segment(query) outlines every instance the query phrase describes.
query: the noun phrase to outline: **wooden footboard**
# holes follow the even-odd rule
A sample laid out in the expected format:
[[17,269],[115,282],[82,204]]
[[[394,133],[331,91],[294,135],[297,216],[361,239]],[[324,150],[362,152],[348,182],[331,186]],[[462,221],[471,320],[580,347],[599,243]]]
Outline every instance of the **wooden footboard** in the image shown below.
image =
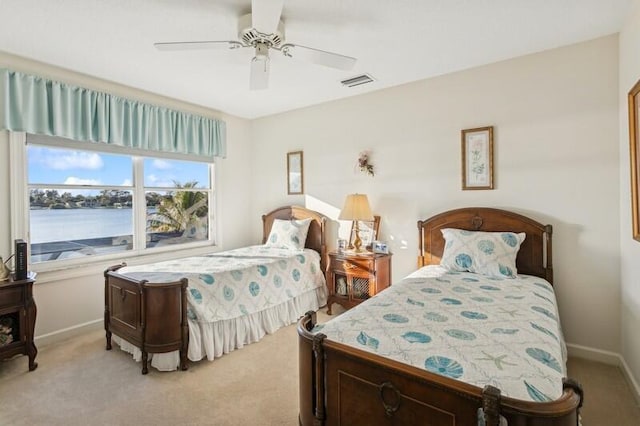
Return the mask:
[[124,265],[117,265],[109,268],[104,272],[105,282],[105,302],[104,323],[106,335],[106,349],[110,351],[112,333],[134,345],[142,350],[142,374],[148,374],[148,353],[164,353],[179,350],[181,370],[188,370],[187,357],[189,336],[187,318],[187,279],[163,283],[151,283],[145,280],[136,280],[116,272]]
[[376,425],[407,424],[452,425],[478,425],[478,415],[483,416],[486,425],[497,426],[501,415],[510,425],[563,426],[578,425],[578,412],[582,402],[582,391],[580,385],[570,380],[565,380],[563,396],[555,401],[540,403],[517,400],[500,396],[500,390],[488,385],[483,389],[328,340],[320,333],[314,334],[310,333],[316,322],[315,313],[309,312],[298,322],[300,385],[300,408],[299,421],[302,426],[321,425],[353,425],[357,424]]

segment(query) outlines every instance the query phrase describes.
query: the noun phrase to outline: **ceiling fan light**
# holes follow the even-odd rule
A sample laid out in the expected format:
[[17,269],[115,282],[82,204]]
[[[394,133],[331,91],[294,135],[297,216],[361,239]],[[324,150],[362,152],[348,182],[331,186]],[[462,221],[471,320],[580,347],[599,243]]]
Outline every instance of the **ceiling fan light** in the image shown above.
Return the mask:
[[268,57],[254,57],[251,62],[250,73],[250,90],[262,90],[267,89],[268,85],[269,71],[269,65],[270,61]]
[[268,60],[269,58],[269,48],[267,44],[265,43],[256,43],[255,48],[255,55],[254,60]]
[[255,56],[257,57],[252,58],[252,66],[255,66],[257,70],[258,69],[262,69],[262,72],[268,72],[269,64],[270,59],[267,57],[261,57]]

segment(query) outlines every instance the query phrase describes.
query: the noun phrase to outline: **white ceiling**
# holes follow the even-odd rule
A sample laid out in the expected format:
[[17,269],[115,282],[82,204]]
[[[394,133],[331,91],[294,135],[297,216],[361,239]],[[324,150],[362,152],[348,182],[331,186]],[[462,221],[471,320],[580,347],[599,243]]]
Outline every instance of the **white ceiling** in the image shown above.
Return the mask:
[[[284,57],[272,51],[269,89],[261,91],[249,91],[249,63],[253,55],[252,49],[162,52],[153,47],[153,42],[203,40],[237,40],[237,17],[250,12],[251,0],[0,0],[0,50],[247,118],[254,118],[354,95],[599,37],[618,32],[631,2],[624,0],[285,0],[282,16],[285,26],[285,41],[355,57],[359,60],[352,71],[341,71]],[[340,80],[368,72],[376,79],[374,83],[353,88],[342,87]]]

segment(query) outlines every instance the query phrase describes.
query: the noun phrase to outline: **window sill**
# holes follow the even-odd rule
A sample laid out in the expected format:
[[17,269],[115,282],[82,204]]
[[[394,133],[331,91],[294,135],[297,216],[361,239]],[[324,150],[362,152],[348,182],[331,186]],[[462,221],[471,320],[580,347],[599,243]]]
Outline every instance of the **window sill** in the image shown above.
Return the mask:
[[125,262],[129,265],[136,265],[157,262],[174,259],[213,253],[221,251],[220,247],[213,245],[209,242],[195,243],[187,247],[183,247],[179,249],[175,246],[171,247],[165,247],[148,252],[125,252],[115,255],[103,256],[93,259],[74,259],[74,262],[66,262],[63,264],[52,262],[45,264],[38,264],[32,265],[30,269],[37,273],[37,284],[60,281],[62,280],[97,275],[101,276],[106,268],[113,265]]

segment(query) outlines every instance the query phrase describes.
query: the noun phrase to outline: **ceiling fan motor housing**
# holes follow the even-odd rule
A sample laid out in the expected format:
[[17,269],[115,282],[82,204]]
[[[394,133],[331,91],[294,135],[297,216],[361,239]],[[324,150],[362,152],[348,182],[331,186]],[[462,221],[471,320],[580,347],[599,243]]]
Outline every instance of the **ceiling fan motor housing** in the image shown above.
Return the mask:
[[247,46],[255,46],[259,43],[263,43],[271,47],[279,47],[284,40],[284,23],[280,19],[277,30],[273,33],[269,34],[265,34],[260,32],[252,26],[252,13],[241,16],[238,22],[238,38]]

